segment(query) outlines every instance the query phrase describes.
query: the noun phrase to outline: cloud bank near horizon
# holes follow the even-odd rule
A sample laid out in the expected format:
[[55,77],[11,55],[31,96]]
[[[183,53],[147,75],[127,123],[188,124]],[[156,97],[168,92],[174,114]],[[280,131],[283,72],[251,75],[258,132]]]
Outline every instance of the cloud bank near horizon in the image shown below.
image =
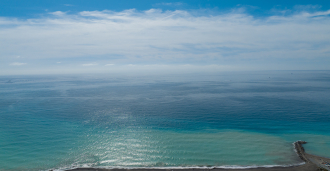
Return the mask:
[[56,67],[79,69],[83,70],[87,68],[100,67],[127,66],[131,64],[144,66],[159,65],[165,66],[190,64],[191,65],[217,65],[225,68],[244,69],[250,68],[259,69],[329,69],[330,63],[330,10],[309,12],[305,11],[298,11],[290,15],[276,15],[260,18],[255,17],[246,13],[241,9],[236,9],[230,12],[217,15],[199,15],[195,12],[181,10],[171,11],[163,11],[156,9],[152,9],[145,11],[138,11],[131,9],[119,12],[109,11],[83,11],[73,15],[62,11],[51,12],[48,16],[23,20],[15,18],[0,17],[0,55],[1,67],[9,71],[13,67],[32,67],[36,68],[51,67],[56,71]]

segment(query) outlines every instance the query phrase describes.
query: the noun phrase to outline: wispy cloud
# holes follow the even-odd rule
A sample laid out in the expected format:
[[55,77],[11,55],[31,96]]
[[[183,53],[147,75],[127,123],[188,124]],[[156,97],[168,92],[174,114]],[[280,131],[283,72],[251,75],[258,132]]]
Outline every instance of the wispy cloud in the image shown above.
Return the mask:
[[19,66],[26,65],[28,63],[24,63],[14,62],[15,63],[11,63],[10,65],[15,66]]
[[185,4],[181,2],[179,2],[167,3],[163,2],[164,3],[157,3],[153,6],[180,6]]
[[[237,66],[250,65],[254,67],[263,67],[277,64],[298,65],[297,60],[306,65],[314,65],[314,69],[318,63],[309,63],[308,61],[318,61],[323,64],[330,63],[329,57],[330,53],[330,11],[299,11],[290,15],[277,15],[261,18],[257,18],[243,11],[237,10],[228,13],[216,15],[196,15],[184,10],[166,11],[155,9],[144,11],[138,11],[131,9],[118,12],[110,11],[84,11],[73,15],[60,11],[53,12],[49,17],[23,20],[1,17],[0,22],[0,60],[10,62],[6,60],[14,54],[24,54],[25,59],[35,60],[52,58],[57,61],[69,58],[72,63],[76,62],[83,66],[93,66],[99,64],[103,66],[109,66],[114,63],[119,64],[185,64],[208,65],[212,64]],[[96,61],[97,63],[80,64],[80,57],[86,61]],[[102,60],[95,60],[96,56],[103,56]]]
[[82,66],[94,66],[99,64],[96,63],[89,63],[85,64],[82,64]]
[[56,16],[63,16],[67,13],[66,12],[58,11],[54,12],[48,13]]

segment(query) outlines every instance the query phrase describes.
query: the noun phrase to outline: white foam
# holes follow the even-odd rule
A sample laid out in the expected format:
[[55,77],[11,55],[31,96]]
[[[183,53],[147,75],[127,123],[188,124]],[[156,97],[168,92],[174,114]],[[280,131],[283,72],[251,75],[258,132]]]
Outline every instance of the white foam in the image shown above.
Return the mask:
[[262,165],[260,166],[256,165],[244,166],[234,165],[214,166],[185,166],[187,167],[182,166],[164,167],[134,167],[114,166],[105,166],[93,167],[91,166],[95,164],[91,164],[93,163],[87,164],[77,165],[68,167],[64,167],[56,169],[50,169],[48,170],[58,171],[62,171],[74,169],[79,168],[93,168],[112,169],[213,169],[217,168],[222,169],[242,169],[259,168],[263,168],[282,167],[290,167],[297,166],[305,164],[305,162],[302,162],[302,163],[290,165]]

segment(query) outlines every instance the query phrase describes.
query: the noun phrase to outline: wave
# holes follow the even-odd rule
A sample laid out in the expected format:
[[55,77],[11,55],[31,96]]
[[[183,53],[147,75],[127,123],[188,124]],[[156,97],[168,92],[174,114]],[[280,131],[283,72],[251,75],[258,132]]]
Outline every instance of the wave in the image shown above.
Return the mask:
[[105,169],[165,169],[211,169],[244,169],[259,168],[263,168],[282,167],[291,167],[303,165],[305,164],[305,162],[301,162],[301,163],[289,165],[253,165],[245,166],[233,165],[213,166],[178,166],[158,167],[135,167],[115,166],[102,166],[94,167],[95,164],[91,163],[87,164],[75,165],[73,165],[69,167],[63,167],[56,169],[49,169],[47,170],[59,171],[63,171],[80,168],[86,168]]

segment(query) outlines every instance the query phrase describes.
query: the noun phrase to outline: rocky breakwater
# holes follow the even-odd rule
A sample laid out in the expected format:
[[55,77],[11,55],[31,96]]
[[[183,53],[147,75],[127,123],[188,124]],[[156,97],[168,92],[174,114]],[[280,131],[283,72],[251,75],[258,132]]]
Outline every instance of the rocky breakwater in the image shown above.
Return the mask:
[[308,163],[310,162],[306,156],[305,150],[302,145],[302,144],[306,144],[308,142],[304,141],[298,141],[294,142],[294,147],[298,156],[304,161]]
[[301,159],[307,163],[304,165],[314,165],[318,167],[318,170],[323,171],[330,171],[330,166],[329,168],[328,163],[330,163],[330,159],[328,158],[323,157],[310,154],[306,153],[304,148],[303,148],[302,144],[306,144],[308,142],[304,141],[296,141],[298,142],[294,142],[294,145],[296,152]]

